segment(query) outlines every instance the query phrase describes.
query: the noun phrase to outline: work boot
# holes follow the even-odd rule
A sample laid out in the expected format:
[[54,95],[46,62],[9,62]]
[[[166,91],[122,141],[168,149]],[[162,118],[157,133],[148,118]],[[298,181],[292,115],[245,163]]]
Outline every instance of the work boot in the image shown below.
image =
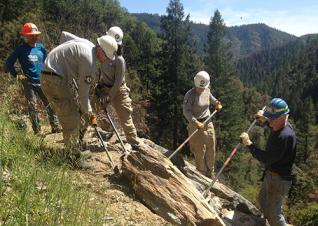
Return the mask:
[[87,150],[88,151],[77,152],[73,154],[70,155],[70,162],[72,166],[77,168],[84,169],[90,168],[91,166],[87,160],[91,158],[92,156],[91,152]]

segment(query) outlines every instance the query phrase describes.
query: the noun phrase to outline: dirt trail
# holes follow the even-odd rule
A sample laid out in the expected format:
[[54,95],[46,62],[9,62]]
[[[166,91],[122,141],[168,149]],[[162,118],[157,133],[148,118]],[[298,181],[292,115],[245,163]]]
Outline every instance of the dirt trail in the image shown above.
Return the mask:
[[[122,176],[118,176],[114,175],[105,152],[92,152],[92,158],[88,159],[87,162],[90,168],[79,170],[75,170],[77,174],[82,186],[88,187],[94,195],[90,202],[94,203],[99,202],[108,206],[109,210],[109,216],[105,216],[105,225],[111,225],[115,224],[126,225],[172,225],[152,212],[138,200],[134,197],[133,190],[129,187],[131,187]],[[62,147],[62,133],[56,134],[49,134],[50,128],[48,127],[42,127],[42,133],[46,135],[44,140],[43,147],[48,147],[53,146],[58,147]],[[115,144],[114,145],[115,139],[110,139],[114,141],[109,142],[110,154],[116,165],[120,164],[120,153],[114,150],[119,143]],[[92,138],[93,131],[89,130],[85,137],[90,142],[96,141],[96,138]]]

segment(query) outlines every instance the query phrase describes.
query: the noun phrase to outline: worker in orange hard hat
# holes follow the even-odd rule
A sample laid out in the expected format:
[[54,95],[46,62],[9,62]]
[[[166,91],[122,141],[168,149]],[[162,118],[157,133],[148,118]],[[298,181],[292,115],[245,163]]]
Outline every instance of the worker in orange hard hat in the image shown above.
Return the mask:
[[[42,71],[43,65],[47,55],[47,52],[43,44],[37,42],[39,33],[41,34],[36,25],[32,23],[25,23],[21,29],[20,34],[25,37],[25,43],[19,46],[11,53],[6,62],[6,68],[12,76],[16,77],[18,80],[22,82],[24,94],[27,100],[28,104],[28,109],[34,133],[39,133],[41,129],[40,127],[38,113],[36,109],[36,96],[38,96],[44,104],[46,108],[53,133],[60,132],[58,120],[56,115],[52,109],[46,97],[41,88],[40,81],[40,76]],[[15,68],[14,65],[17,60],[18,60],[21,66],[22,71],[18,73]]]

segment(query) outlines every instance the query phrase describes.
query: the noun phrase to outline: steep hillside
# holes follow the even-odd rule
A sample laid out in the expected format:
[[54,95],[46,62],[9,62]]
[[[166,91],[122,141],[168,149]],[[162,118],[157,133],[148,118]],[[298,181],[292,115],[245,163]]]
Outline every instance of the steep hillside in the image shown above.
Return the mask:
[[[296,37],[287,33],[278,30],[270,27],[264,24],[252,24],[248,25],[237,26],[231,27],[227,27],[225,37],[225,39],[231,43],[232,47],[232,52],[235,59],[243,58],[252,54],[258,51],[270,48],[274,48],[282,45],[296,39]],[[191,27],[199,50],[202,54],[204,51],[204,47],[207,41],[208,25],[192,23]],[[137,14],[131,14],[139,19],[138,20],[145,22],[146,24],[157,32],[160,32],[160,15],[156,14],[139,13]]]

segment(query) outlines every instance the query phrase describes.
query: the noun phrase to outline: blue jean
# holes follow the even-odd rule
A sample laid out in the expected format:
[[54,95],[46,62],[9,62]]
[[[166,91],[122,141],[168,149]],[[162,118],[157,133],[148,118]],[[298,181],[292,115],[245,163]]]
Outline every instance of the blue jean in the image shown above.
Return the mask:
[[32,125],[32,127],[35,133],[39,132],[40,128],[38,112],[36,108],[36,104],[37,100],[36,96],[42,101],[45,107],[48,114],[50,124],[52,128],[56,128],[59,126],[58,119],[55,113],[51,107],[45,95],[42,90],[40,85],[36,85],[32,84],[27,80],[22,82],[24,94],[27,100],[28,106],[28,110]]
[[268,221],[271,226],[285,226],[287,225],[284,217],[282,211],[283,200],[286,194],[287,195],[291,185],[291,181],[284,180],[277,174],[267,170],[261,188],[259,195],[259,201],[261,209],[265,217]]

